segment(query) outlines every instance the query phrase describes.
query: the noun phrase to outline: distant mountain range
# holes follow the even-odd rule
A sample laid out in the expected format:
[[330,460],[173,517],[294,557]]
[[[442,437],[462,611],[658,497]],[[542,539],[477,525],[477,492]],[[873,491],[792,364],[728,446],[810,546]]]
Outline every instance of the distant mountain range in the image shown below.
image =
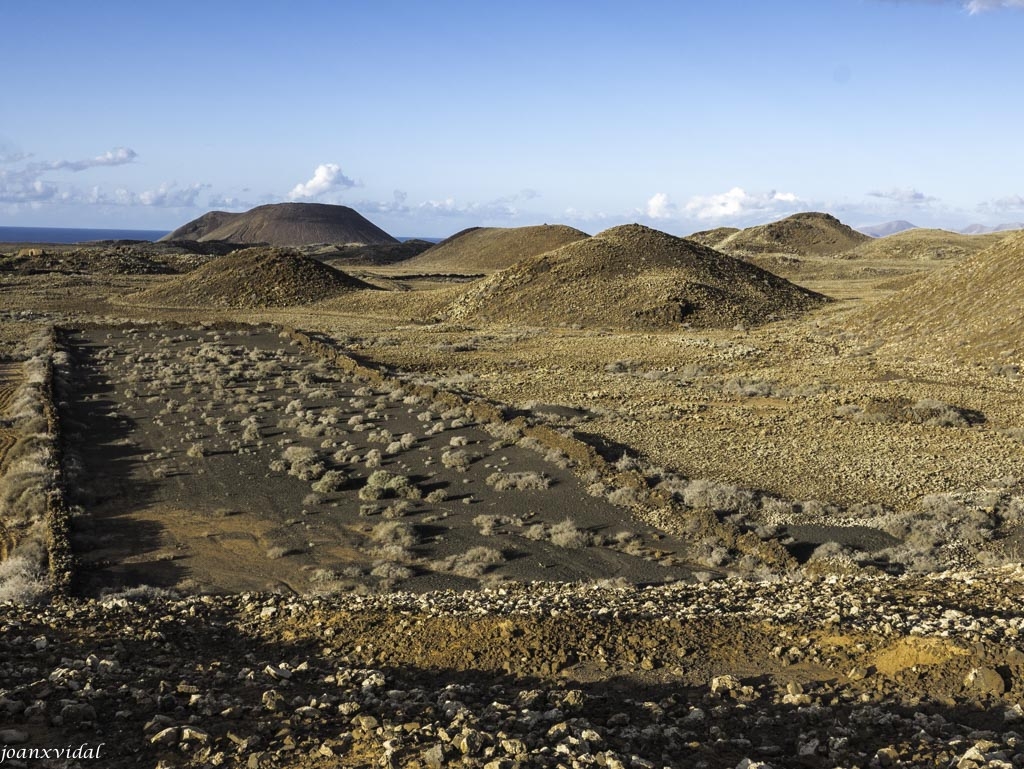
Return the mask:
[[[912,229],[920,229],[917,225],[905,220],[897,220],[879,224],[855,228],[860,232],[875,238],[884,237]],[[995,225],[972,224],[957,230],[949,230],[949,231],[967,235],[999,232],[1024,229],[1024,223],[1018,222],[1016,223],[1006,223]]]
[[1020,222],[1014,223],[1007,223],[991,226],[979,224],[972,224],[961,229],[960,232],[964,234],[980,234],[1006,231],[1024,229],[1024,223]]
[[916,229],[917,225],[905,220],[897,220],[875,225],[858,227],[857,230],[862,233],[871,237],[883,237],[905,231],[911,229]]

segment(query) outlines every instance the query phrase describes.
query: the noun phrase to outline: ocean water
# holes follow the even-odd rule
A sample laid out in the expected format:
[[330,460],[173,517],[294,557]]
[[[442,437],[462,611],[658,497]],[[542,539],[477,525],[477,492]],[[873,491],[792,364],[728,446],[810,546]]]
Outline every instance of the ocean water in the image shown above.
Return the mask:
[[[115,229],[23,227],[0,226],[0,243],[57,243],[64,244],[103,240],[132,240],[155,241],[167,234],[166,230],[137,230]],[[444,239],[440,237],[418,237],[420,239],[436,243]],[[410,240],[414,237],[397,237],[399,241]]]
[[155,241],[167,234],[166,230],[136,230],[114,229],[71,228],[21,227],[0,227],[0,243],[75,243],[100,240],[136,240]]

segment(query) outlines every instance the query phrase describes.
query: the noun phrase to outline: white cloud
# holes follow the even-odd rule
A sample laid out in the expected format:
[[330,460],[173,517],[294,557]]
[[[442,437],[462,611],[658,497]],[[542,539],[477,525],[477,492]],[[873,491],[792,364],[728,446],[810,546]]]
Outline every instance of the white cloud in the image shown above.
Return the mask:
[[633,214],[625,215],[615,215],[600,211],[589,211],[578,209],[574,207],[564,209],[560,217],[556,215],[553,219],[567,223],[572,222],[592,230],[601,229],[612,224],[627,223],[634,218]]
[[397,217],[440,217],[445,219],[466,217],[478,222],[499,219],[513,219],[521,215],[521,211],[513,204],[523,200],[531,200],[540,197],[540,193],[532,189],[524,189],[516,193],[480,202],[461,202],[453,196],[442,199],[432,199],[410,204],[408,193],[402,190],[394,190],[390,200],[359,200],[349,204],[362,213],[385,215]]
[[532,200],[542,196],[537,190],[530,188],[525,188],[511,195],[500,197],[490,201],[490,205],[509,205],[516,202]]
[[320,164],[315,170],[313,177],[306,182],[298,184],[289,193],[288,198],[293,201],[320,197],[329,192],[341,189],[347,189],[355,186],[355,182],[343,174],[340,166],[334,163]]
[[1005,197],[981,203],[978,207],[980,210],[996,212],[1012,212],[1024,210],[1024,196],[1020,195],[1010,195]]
[[952,3],[957,5],[967,11],[971,16],[988,11],[1004,9],[1024,8],[1024,0],[888,0],[888,2],[913,2],[937,5]]
[[913,188],[893,188],[887,191],[871,191],[867,193],[870,196],[890,200],[903,205],[919,206],[928,204],[939,200],[936,197],[927,195]]
[[251,203],[233,196],[221,194],[214,194],[209,197],[206,204],[212,209],[228,210],[235,209],[248,209],[254,207]]
[[0,145],[0,163],[5,164],[17,163],[30,157],[30,155],[1,144]]
[[138,193],[124,188],[116,188],[112,194],[106,194],[98,187],[92,188],[87,196],[78,196],[76,202],[85,202],[102,205],[139,206],[158,208],[191,208],[197,206],[199,195],[212,185],[196,183],[182,188],[173,182],[162,184],[155,189]]
[[[33,162],[10,169],[0,170],[0,202],[15,203],[35,203],[58,200],[71,201],[78,199],[88,202],[90,193],[83,194],[72,189],[63,191],[54,183],[44,178],[48,172],[68,170],[77,173],[97,166],[117,166],[132,162],[138,156],[134,150],[124,147],[117,147],[91,159],[70,161],[64,160]],[[28,154],[11,152],[3,155],[0,159],[7,164],[16,164],[30,157]]]
[[671,200],[667,193],[658,192],[648,199],[645,209],[646,216],[651,219],[666,219],[673,218],[677,213],[677,207]]
[[204,190],[209,188],[210,184],[194,184],[179,189],[175,183],[163,183],[155,190],[145,191],[138,194],[138,201],[141,205],[166,208],[183,208],[196,206],[199,194]]
[[961,4],[972,15],[986,11],[1005,8],[1024,8],[1024,0],[970,0]]
[[124,147],[117,147],[91,159],[73,161],[65,160],[53,161],[39,165],[41,169],[52,170],[69,170],[75,172],[79,172],[89,168],[101,166],[117,166],[130,163],[137,157],[137,153],[132,149]]
[[392,199],[388,201],[371,201],[369,200],[359,201],[352,204],[354,208],[362,213],[384,214],[395,215],[408,215],[412,210],[407,203],[408,194],[404,191],[400,190],[394,190]]
[[691,197],[685,206],[685,211],[698,219],[705,220],[740,218],[751,214],[768,212],[773,214],[794,211],[802,207],[802,201],[793,193],[772,191],[765,193],[749,193],[739,187],[735,187],[726,192],[712,195]]
[[59,191],[56,185],[39,179],[36,172],[23,169],[15,171],[8,171],[0,170],[0,202],[9,203],[17,203],[40,202],[51,200],[57,197]]
[[532,200],[540,197],[540,193],[533,189],[527,188],[513,194],[481,202],[459,203],[454,197],[449,197],[442,200],[429,200],[419,203],[415,208],[417,212],[447,217],[471,216],[479,220],[496,219],[511,219],[519,216],[521,212],[514,204],[518,202]]
[[519,210],[508,204],[509,198],[499,198],[491,201],[483,202],[458,203],[455,198],[450,197],[443,200],[430,200],[422,202],[417,206],[418,212],[446,217],[472,216],[480,219],[511,218],[518,216]]

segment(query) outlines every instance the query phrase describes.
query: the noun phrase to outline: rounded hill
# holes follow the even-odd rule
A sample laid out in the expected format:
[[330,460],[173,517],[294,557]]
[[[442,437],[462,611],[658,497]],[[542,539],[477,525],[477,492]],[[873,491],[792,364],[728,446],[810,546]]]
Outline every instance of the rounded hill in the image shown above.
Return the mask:
[[481,227],[464,230],[429,249],[418,256],[405,262],[402,266],[428,273],[452,273],[469,274],[488,273],[504,269],[529,258],[589,237],[586,233],[566,225],[540,225],[511,228]]
[[853,259],[892,260],[959,260],[977,253],[1006,237],[1006,233],[967,235],[939,229],[915,228],[865,242],[844,254],[843,258]]
[[247,244],[266,244],[276,246],[301,246],[320,243],[394,244],[399,241],[347,206],[309,203],[280,203],[260,206],[243,213],[210,212],[170,233],[163,240],[188,239],[202,241],[215,240]]
[[360,280],[311,258],[284,249],[264,247],[253,247],[215,258],[197,269],[136,295],[135,299],[144,304],[175,307],[208,307],[242,309],[253,309],[303,305],[333,297],[348,291],[374,288]]
[[738,323],[757,324],[797,315],[828,300],[824,297],[759,268],[690,241],[636,224],[613,228],[527,260],[494,275],[470,288],[449,307],[449,317],[531,325],[576,325],[587,327],[646,328],[675,328],[687,323],[695,327],[728,327]]
[[161,238],[157,242],[178,241],[200,241],[209,233],[244,214],[222,211],[211,211],[179,227]]
[[686,239],[696,242],[708,247],[716,248],[727,238],[740,232],[740,229],[733,227],[720,227],[714,229],[695,232],[686,236]]
[[1021,298],[1024,294],[1024,232],[1004,236],[992,246],[959,262],[944,267],[863,311],[857,319],[864,331],[888,338],[896,337],[912,344],[917,353],[926,350],[944,355],[951,351],[968,358],[986,358],[1019,363],[1024,359],[1024,314],[1021,310]]
[[715,247],[726,253],[745,256],[775,253],[796,256],[816,256],[821,257],[834,256],[849,250],[871,239],[866,235],[856,231],[829,214],[805,211],[768,224],[751,227],[732,234],[719,241]]

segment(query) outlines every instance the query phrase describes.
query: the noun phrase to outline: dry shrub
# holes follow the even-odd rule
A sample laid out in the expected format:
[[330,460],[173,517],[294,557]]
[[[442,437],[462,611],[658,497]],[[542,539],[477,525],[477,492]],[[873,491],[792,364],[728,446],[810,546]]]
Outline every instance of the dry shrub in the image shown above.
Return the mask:
[[544,460],[545,461],[561,469],[567,469],[571,467],[573,462],[563,450],[556,448],[552,448],[545,453]]
[[48,436],[37,435],[21,441],[13,447],[8,457],[8,466],[0,484],[0,519],[9,522],[34,523],[43,519],[47,510],[46,495],[55,482],[56,473],[52,463],[52,453]]
[[500,422],[494,422],[483,425],[483,429],[493,437],[506,444],[511,445],[517,443],[523,436],[521,428],[513,424]]
[[[627,487],[611,490],[608,494],[608,501],[612,504],[621,507],[632,507],[640,504],[640,497],[635,489]],[[593,484],[594,487],[600,486],[605,489],[604,484]],[[588,492],[590,491],[590,487],[588,487]]]
[[626,453],[623,454],[612,466],[619,472],[627,472],[633,470],[641,470],[641,465],[637,458],[633,457]]
[[919,424],[936,427],[955,428],[964,428],[985,422],[985,416],[978,411],[945,403],[931,398],[925,398],[913,403],[906,399],[884,400],[877,400],[863,407],[850,404],[839,407],[835,413],[839,416],[849,417],[859,424],[884,424],[898,422]]
[[360,498],[369,501],[397,497],[412,500],[422,499],[422,491],[404,475],[394,474],[386,470],[376,470],[369,476],[364,487],[359,492]]
[[541,523],[533,524],[523,529],[522,536],[533,541],[542,541],[546,539],[548,535],[548,527]]
[[399,563],[387,560],[377,561],[370,574],[383,580],[392,583],[410,578],[415,574],[411,569]]
[[709,536],[694,544],[689,553],[692,558],[703,565],[715,568],[726,566],[733,558],[728,547],[721,539],[715,536]]
[[41,552],[34,555],[28,554],[14,554],[0,563],[0,604],[9,602],[18,605],[28,605],[34,603],[43,597],[50,588],[41,564],[45,555]]
[[491,536],[497,533],[496,528],[500,525],[505,522],[504,516],[482,514],[475,517],[472,522],[478,529],[481,535],[486,536]]
[[397,500],[385,508],[381,514],[383,518],[390,519],[400,518],[410,513],[410,507],[409,503],[403,500]]
[[688,484],[683,493],[683,501],[687,506],[695,508],[703,508],[722,513],[730,513],[748,511],[754,507],[754,496],[750,491],[742,490],[731,484],[720,483],[707,479],[695,479]]
[[970,424],[963,410],[934,399],[921,399],[910,408],[913,420],[930,426],[949,427],[965,427]]
[[475,458],[466,451],[460,449],[458,450],[450,450],[443,453],[441,457],[442,464],[447,468],[457,470],[461,472],[467,471],[471,463]]
[[419,538],[413,526],[406,522],[394,521],[384,521],[374,526],[369,539],[381,546],[394,545],[404,548],[409,548],[419,544]]
[[438,488],[428,493],[425,497],[425,501],[431,504],[437,504],[443,502],[447,499],[447,492],[443,489]]
[[547,533],[551,543],[559,547],[577,549],[590,546],[593,542],[592,535],[578,528],[569,517],[550,527]]
[[547,490],[551,484],[550,478],[534,471],[505,473],[497,472],[489,475],[485,482],[498,491],[505,491],[516,490],[520,491],[533,490]]
[[343,471],[337,470],[330,470],[325,472],[321,478],[312,484],[313,491],[319,494],[328,494],[336,492],[342,489],[347,481],[347,476]]
[[[314,481],[320,478],[326,470],[324,464],[317,459],[317,455],[314,449],[307,447],[292,445],[284,449],[281,454],[281,460],[288,465],[288,473],[304,481]],[[280,467],[275,463],[271,463],[271,470]]]
[[504,555],[498,550],[483,546],[479,546],[469,549],[464,553],[437,560],[431,563],[431,568],[435,571],[441,571],[453,573],[464,577],[476,579],[484,575],[489,569],[505,560]]

